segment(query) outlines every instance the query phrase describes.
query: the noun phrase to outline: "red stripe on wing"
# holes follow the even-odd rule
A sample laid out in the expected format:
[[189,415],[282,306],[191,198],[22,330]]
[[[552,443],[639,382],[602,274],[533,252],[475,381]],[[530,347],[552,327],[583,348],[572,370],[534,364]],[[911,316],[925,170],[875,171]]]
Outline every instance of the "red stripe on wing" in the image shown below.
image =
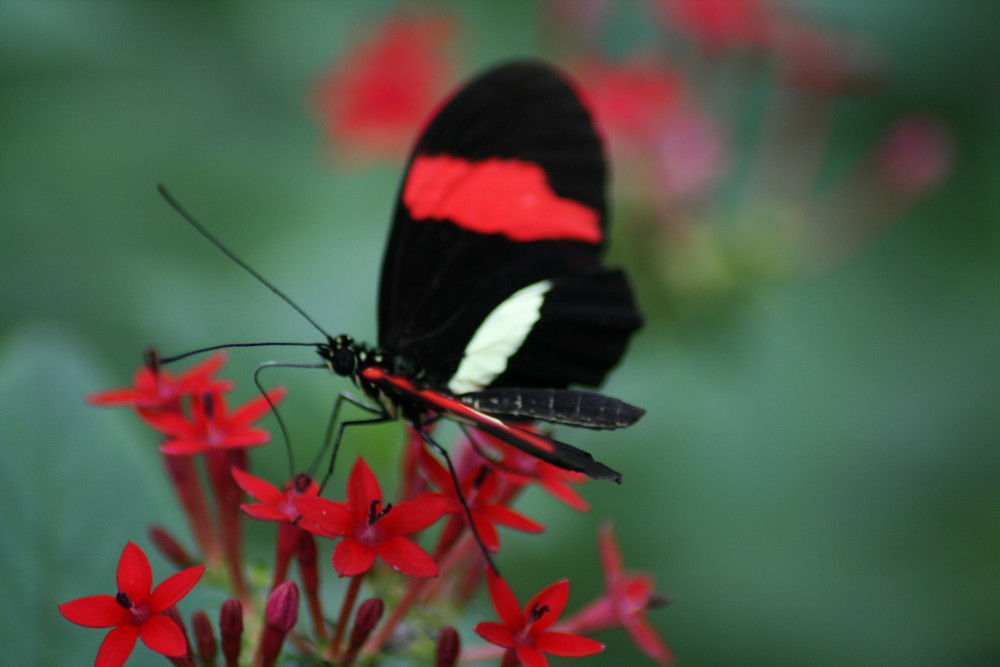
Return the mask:
[[603,239],[598,211],[575,200],[558,196],[548,185],[544,169],[536,163],[513,159],[494,158],[475,162],[446,155],[418,155],[410,166],[402,198],[413,220],[450,220],[462,228],[485,234],[501,234],[517,242],[548,240],[575,240],[598,244]]

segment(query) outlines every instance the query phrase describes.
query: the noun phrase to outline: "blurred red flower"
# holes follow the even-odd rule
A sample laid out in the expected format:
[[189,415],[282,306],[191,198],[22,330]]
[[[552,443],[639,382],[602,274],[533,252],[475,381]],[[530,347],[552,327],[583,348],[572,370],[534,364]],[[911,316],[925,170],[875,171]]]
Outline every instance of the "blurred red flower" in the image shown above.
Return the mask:
[[659,0],[658,7],[665,22],[681,31],[700,49],[710,55],[717,55],[725,51],[743,48],[758,48],[766,46],[770,36],[771,11],[765,0]]
[[647,611],[663,604],[662,598],[656,593],[652,576],[642,572],[630,573],[625,571],[622,557],[612,525],[605,525],[599,531],[599,550],[605,577],[605,591],[603,595],[564,623],[559,627],[587,633],[595,632],[614,627],[623,627],[629,634],[636,646],[660,665],[669,665],[673,660],[673,653],[646,618]]
[[451,19],[436,17],[415,19],[395,17],[380,25],[372,37],[349,52],[324,76],[319,85],[316,100],[328,135],[338,145],[374,157],[397,157],[406,151],[421,125],[436,105],[452,68],[443,48],[453,28]]
[[147,417],[147,422],[170,437],[159,448],[165,454],[177,456],[190,456],[220,449],[239,449],[261,445],[269,441],[270,435],[266,430],[252,426],[254,422],[262,417],[285,396],[286,392],[283,387],[277,387],[230,411],[221,392],[207,392],[191,398],[191,417],[172,412]]

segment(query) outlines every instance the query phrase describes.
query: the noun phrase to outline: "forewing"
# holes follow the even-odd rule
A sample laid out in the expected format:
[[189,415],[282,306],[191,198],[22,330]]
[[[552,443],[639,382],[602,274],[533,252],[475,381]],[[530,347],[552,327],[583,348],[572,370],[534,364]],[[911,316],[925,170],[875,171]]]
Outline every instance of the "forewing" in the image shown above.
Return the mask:
[[605,164],[601,145],[588,114],[570,84],[552,68],[536,62],[518,62],[501,66],[474,80],[448,101],[428,125],[412,154],[399,197],[383,263],[379,310],[379,345],[422,366],[432,386],[444,386],[459,367],[466,345],[486,316],[515,291],[540,281],[591,271],[596,267],[603,245],[605,228]]

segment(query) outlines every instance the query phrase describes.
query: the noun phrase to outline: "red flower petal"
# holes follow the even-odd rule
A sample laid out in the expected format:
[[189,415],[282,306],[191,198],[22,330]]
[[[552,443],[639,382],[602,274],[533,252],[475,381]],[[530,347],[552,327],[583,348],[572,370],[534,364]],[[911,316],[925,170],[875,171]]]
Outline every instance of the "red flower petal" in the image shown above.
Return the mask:
[[232,448],[249,447],[264,444],[270,440],[270,434],[267,430],[259,428],[251,428],[240,426],[243,430],[225,435],[216,445],[217,447]]
[[129,404],[144,396],[134,389],[130,387],[128,388],[119,388],[89,393],[85,396],[85,400],[89,403],[95,405],[118,405]]
[[248,495],[262,503],[273,506],[279,504],[284,498],[283,492],[265,480],[248,473],[240,468],[232,467],[230,472],[236,482]]
[[243,504],[240,506],[244,513],[254,519],[264,521],[282,521],[290,519],[283,512],[265,504]]
[[533,623],[533,631],[538,632],[546,630],[562,615],[569,597],[569,579],[563,579],[547,587],[534,596],[525,607],[526,613],[535,608],[549,607],[549,611]]
[[150,609],[153,614],[159,614],[174,605],[188,593],[197,583],[205,570],[205,565],[199,565],[181,571],[169,577],[159,584],[153,591],[149,601]]
[[163,655],[175,657],[183,655],[188,651],[187,642],[184,635],[174,621],[166,616],[158,615],[150,618],[140,629],[140,637],[147,647]]
[[475,632],[489,642],[502,647],[509,648],[515,646],[516,642],[513,635],[508,627],[500,623],[492,622],[481,622],[473,627]]
[[488,585],[491,601],[501,621],[509,628],[520,629],[522,624],[522,616],[521,609],[511,589],[504,579],[490,571],[488,581]]
[[538,650],[528,646],[520,645],[515,648],[517,657],[523,667],[548,667],[548,659]]
[[421,467],[425,475],[431,483],[441,491],[447,494],[454,494],[454,484],[445,466],[441,463],[428,452],[426,448],[422,447],[421,450],[420,461]]
[[588,512],[590,508],[589,504],[576,490],[564,483],[556,480],[543,478],[539,481],[540,485],[554,497],[567,505],[573,509],[582,512]]
[[153,428],[169,435],[179,436],[190,432],[192,428],[190,423],[184,415],[174,412],[145,412],[140,414],[140,416],[146,424]]
[[643,617],[633,616],[625,622],[624,627],[638,648],[661,665],[669,665],[673,660],[673,654],[669,648],[653,627]]
[[210,445],[201,440],[191,439],[172,439],[159,446],[159,450],[163,453],[172,456],[190,456],[200,454],[210,449]]
[[[267,391],[267,398],[264,396],[257,396],[235,410],[230,414],[230,419],[234,426],[237,425],[242,426],[253,422],[265,415],[271,410],[271,405],[279,403],[287,394],[287,390],[284,387],[280,386]],[[270,403],[267,401],[270,397]]]
[[556,632],[545,632],[535,638],[534,647],[548,654],[566,657],[577,657],[596,654],[604,650],[604,644],[593,639],[576,634]]
[[442,496],[436,493],[426,493],[412,500],[393,505],[391,510],[380,519],[379,523],[388,534],[402,535],[422,531],[437,522],[444,513],[450,508],[451,504]]
[[491,552],[497,552],[500,546],[498,533],[492,522],[487,518],[478,513],[473,513],[473,520],[476,530],[486,548]]
[[338,543],[334,551],[332,561],[335,569],[340,577],[353,576],[365,572],[374,565],[376,558],[375,550],[363,545],[351,538],[345,538]]
[[372,500],[382,500],[382,494],[377,479],[363,458],[358,457],[349,476],[347,494],[347,502],[355,518],[361,521],[367,521]]
[[540,533],[545,530],[545,526],[531,519],[516,511],[501,505],[491,505],[477,511],[492,522],[520,531],[530,533]]
[[[221,351],[212,355],[205,360],[180,373],[177,378],[177,385],[183,388],[185,393],[192,394],[202,393],[207,390],[212,389],[210,376],[222,368],[226,360],[226,355]],[[228,381],[220,381],[225,383]]]
[[149,597],[152,584],[152,571],[148,559],[140,547],[129,541],[123,550],[117,568],[117,580],[118,590],[127,594],[133,603],[145,602]]
[[377,555],[383,559],[389,565],[403,573],[415,577],[429,577],[438,575],[438,568],[435,562],[423,549],[410,539],[402,536],[394,536],[387,539],[377,549]]
[[128,613],[122,606],[117,603],[115,597],[110,595],[95,595],[81,598],[59,605],[58,609],[65,618],[73,623],[87,627],[99,628],[116,626],[126,621]]
[[102,642],[95,660],[95,667],[121,667],[125,663],[132,651],[139,634],[139,627],[131,624],[123,624],[110,631]]
[[609,524],[605,524],[600,528],[598,536],[600,557],[605,574],[605,578],[609,583],[624,571],[623,559],[616,538],[613,525]]
[[[295,506],[305,519],[329,535],[338,536],[347,536],[353,533],[353,519],[350,512],[344,503],[331,501],[317,496],[310,497],[300,497],[295,500]],[[303,525],[308,531],[312,528],[308,525]]]

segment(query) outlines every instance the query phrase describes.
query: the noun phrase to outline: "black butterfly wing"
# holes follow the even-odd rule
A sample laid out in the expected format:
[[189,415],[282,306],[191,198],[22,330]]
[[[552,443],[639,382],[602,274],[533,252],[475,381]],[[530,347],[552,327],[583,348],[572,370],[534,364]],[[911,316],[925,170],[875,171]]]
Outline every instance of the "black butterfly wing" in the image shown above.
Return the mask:
[[[566,78],[545,64],[525,61],[503,65],[473,80],[441,108],[416,143],[401,190],[383,262],[379,312],[379,345],[425,371],[424,383],[462,394],[487,386],[564,387],[571,383],[597,384],[622,355],[629,336],[642,322],[623,273],[600,266],[606,226],[605,184],[606,170],[602,147],[587,111]],[[469,371],[480,358],[500,368]]]

